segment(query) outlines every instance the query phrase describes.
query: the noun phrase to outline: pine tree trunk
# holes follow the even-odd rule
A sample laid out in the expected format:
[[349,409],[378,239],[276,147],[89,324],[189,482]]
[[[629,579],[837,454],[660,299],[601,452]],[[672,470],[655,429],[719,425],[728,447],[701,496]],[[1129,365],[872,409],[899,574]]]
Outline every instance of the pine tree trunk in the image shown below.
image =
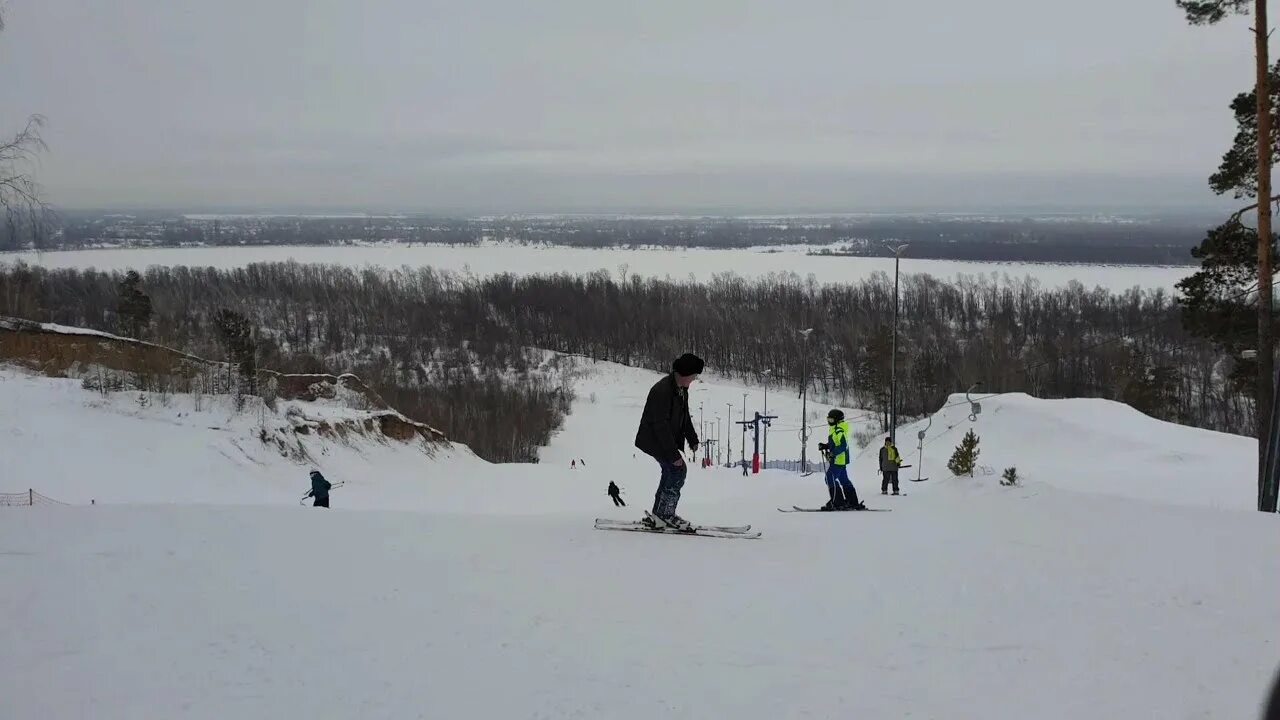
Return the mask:
[[1275,512],[1275,502],[1263,460],[1267,447],[1273,398],[1274,362],[1272,343],[1272,273],[1271,240],[1272,233],[1271,188],[1271,112],[1269,71],[1267,0],[1256,0],[1256,25],[1255,29],[1257,85],[1256,89],[1257,111],[1258,237],[1258,360],[1256,431],[1258,442],[1258,509],[1267,512]]

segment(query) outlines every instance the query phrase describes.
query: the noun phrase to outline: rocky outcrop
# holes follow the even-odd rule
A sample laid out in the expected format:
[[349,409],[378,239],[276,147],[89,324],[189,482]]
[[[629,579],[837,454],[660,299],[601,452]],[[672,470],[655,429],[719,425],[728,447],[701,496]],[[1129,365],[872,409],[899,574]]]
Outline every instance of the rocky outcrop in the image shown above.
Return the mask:
[[225,366],[163,346],[101,332],[0,316],[0,362],[14,363],[52,377],[77,377],[80,371],[93,367],[136,374],[161,375],[190,378]]
[[[104,370],[128,376],[135,388],[140,383],[148,390],[153,385],[177,392],[197,391],[212,394],[226,390],[235,371],[228,363],[210,361],[160,345],[98,331],[0,316],[0,363],[13,363],[52,377],[82,377]],[[429,446],[447,441],[444,432],[401,415],[355,375],[285,374],[263,369],[258,371],[258,387],[265,400],[329,401],[368,413],[360,420],[307,419],[300,411],[286,413],[290,427],[281,429],[300,435],[314,434],[343,441],[353,434],[379,435],[406,443],[421,438]],[[276,434],[270,442],[280,444],[282,453],[295,456],[295,444]],[[198,377],[206,381],[193,384]]]

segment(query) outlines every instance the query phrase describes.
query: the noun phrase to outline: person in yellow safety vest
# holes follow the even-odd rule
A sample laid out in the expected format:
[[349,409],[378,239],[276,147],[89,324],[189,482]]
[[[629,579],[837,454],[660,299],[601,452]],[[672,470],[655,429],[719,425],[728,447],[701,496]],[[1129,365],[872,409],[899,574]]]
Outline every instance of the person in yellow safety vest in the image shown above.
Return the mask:
[[847,467],[850,457],[850,452],[848,440],[849,428],[842,411],[838,409],[831,409],[826,417],[829,429],[829,443],[819,444],[819,448],[829,460],[825,479],[831,500],[820,509],[826,511],[853,510],[866,509],[858,499],[856,491],[848,476]]
[[884,446],[879,451],[879,467],[882,474],[882,494],[888,494],[888,488],[892,484],[893,495],[899,495],[898,469],[902,466],[902,459],[891,437],[886,437]]

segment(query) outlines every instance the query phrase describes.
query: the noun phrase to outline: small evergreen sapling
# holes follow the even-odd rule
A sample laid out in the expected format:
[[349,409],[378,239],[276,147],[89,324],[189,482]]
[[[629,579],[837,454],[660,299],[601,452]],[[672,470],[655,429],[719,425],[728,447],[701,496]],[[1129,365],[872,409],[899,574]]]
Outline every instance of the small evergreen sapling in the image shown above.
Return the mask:
[[947,465],[948,469],[956,476],[967,475],[972,477],[976,465],[976,461],[980,451],[978,450],[979,438],[970,428],[955,450]]

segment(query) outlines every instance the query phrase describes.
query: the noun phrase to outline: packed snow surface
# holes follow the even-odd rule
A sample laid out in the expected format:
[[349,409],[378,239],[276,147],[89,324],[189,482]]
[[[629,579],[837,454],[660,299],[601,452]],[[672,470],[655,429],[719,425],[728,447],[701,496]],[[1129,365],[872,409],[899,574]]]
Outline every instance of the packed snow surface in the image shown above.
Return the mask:
[[[634,518],[652,499],[656,466],[630,449],[640,405],[655,372],[591,363],[571,415],[537,465],[490,465],[457,445],[428,456],[418,448],[364,437],[336,443],[309,437],[307,449],[337,488],[330,511],[298,506],[311,464],[297,464],[257,440],[265,418],[186,396],[141,405],[136,393],[95,395],[70,382],[0,370],[0,492],[35,490],[74,506],[0,507],[0,694],[4,717],[183,718],[1014,718],[1254,717],[1278,661],[1275,578],[1280,576],[1276,518],[1252,512],[1252,443],[1248,439],[1168,425],[1104,400],[1043,401],[1021,395],[985,397],[975,421],[961,395],[935,416],[924,443],[924,483],[903,470],[904,497],[881,497],[874,469],[879,433],[855,460],[852,476],[867,503],[892,513],[781,514],[775,508],[824,502],[822,478],[774,470],[744,478],[739,469],[691,467],[680,514],[701,523],[751,524],[765,534],[757,541],[595,531],[593,517]],[[744,391],[750,411],[763,407],[763,390],[713,378],[692,392],[705,417],[739,415]],[[769,394],[771,457],[798,456],[799,399],[774,389]],[[944,463],[968,427],[981,436],[980,471],[972,478],[949,478]],[[352,410],[300,402],[298,412],[336,418]],[[917,463],[913,426],[898,430],[905,461]],[[604,491],[611,478],[624,488],[629,508],[614,508]],[[1025,478],[1021,487],[1000,487],[998,472],[1014,464]],[[809,398],[812,424],[830,407]]]

